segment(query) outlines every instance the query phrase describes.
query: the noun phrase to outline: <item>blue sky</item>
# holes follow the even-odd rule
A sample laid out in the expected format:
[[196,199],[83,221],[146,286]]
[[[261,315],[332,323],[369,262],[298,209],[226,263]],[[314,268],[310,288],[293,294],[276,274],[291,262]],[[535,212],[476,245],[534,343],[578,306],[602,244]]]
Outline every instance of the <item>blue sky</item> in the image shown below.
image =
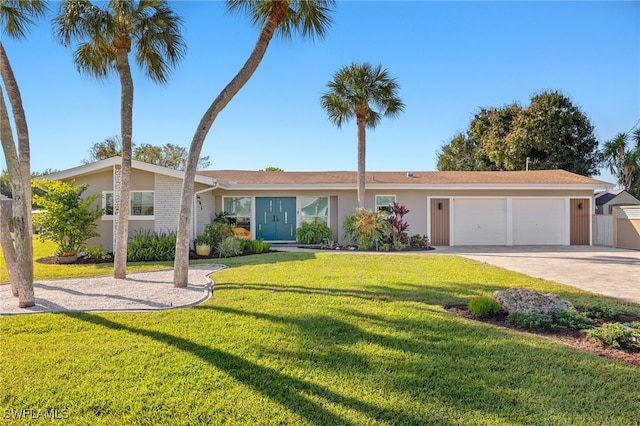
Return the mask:
[[[515,102],[526,105],[533,94],[545,90],[560,90],[589,117],[601,143],[631,129],[640,120],[640,2],[511,2],[339,1],[328,36],[322,40],[273,40],[257,73],[216,119],[201,154],[210,156],[212,169],[263,169],[272,165],[288,171],[356,170],[356,124],[350,121],[339,130],[329,122],[318,101],[335,72],[342,66],[363,61],[382,65],[397,79],[406,109],[397,119],[385,119],[367,134],[367,170],[390,171],[435,170],[438,148],[467,126],[480,107],[499,107]],[[32,170],[64,169],[80,165],[89,154],[89,146],[119,133],[119,82],[115,74],[106,82],[78,74],[72,62],[72,51],[53,41],[49,21],[41,21],[24,42],[2,39],[19,82],[29,125],[32,151]],[[142,73],[134,69],[134,143],[189,145],[202,114],[245,61],[255,42],[258,31],[245,16],[226,14],[223,2],[171,2],[185,22],[183,33],[189,47],[187,56],[172,75],[166,87],[147,81]],[[607,172],[599,178],[612,181]]]

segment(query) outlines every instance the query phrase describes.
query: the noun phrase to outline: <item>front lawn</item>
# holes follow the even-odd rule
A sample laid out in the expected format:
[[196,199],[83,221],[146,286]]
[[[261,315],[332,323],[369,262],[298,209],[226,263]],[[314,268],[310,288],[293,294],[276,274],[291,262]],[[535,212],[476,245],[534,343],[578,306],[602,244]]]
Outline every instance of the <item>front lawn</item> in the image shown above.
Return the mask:
[[[26,315],[0,318],[0,408],[6,422],[24,423],[13,418],[59,415],[72,424],[115,424],[164,425],[225,424],[358,425],[389,424],[442,425],[587,424],[630,425],[640,421],[640,369],[568,347],[553,340],[461,318],[444,310],[444,306],[515,286],[555,292],[581,306],[598,298],[567,287],[458,257],[438,255],[379,255],[348,253],[274,253],[223,260],[230,268],[214,273],[214,297],[199,307],[147,313],[87,313]],[[625,305],[625,309],[640,313],[639,305]]]

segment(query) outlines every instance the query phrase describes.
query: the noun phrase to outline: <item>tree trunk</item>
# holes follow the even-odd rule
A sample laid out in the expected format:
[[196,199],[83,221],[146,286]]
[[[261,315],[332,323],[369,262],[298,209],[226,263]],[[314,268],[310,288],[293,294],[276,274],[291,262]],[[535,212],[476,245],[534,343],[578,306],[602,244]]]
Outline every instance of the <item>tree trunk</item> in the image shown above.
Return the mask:
[[357,119],[358,154],[357,152],[358,162],[357,180],[358,180],[357,190],[358,208],[365,208],[365,196],[366,188],[365,184],[366,170],[366,115],[357,114],[356,121]]
[[114,248],[114,278],[119,279],[126,278],[128,235],[130,207],[130,193],[132,142],[132,123],[134,90],[127,49],[118,49],[116,53],[117,70],[119,74],[121,85],[121,130],[122,152],[121,178],[119,195],[113,194],[119,197],[119,208],[117,213],[116,244]]
[[16,253],[11,234],[9,223],[11,219],[7,213],[8,208],[7,206],[10,202],[4,202],[0,201],[0,243],[3,253],[13,296],[18,297],[18,291],[17,281],[18,277],[18,270]]
[[178,225],[174,267],[174,287],[186,287],[188,283],[190,228],[193,203],[193,193],[198,162],[204,141],[211,127],[217,116],[246,83],[258,67],[266,51],[275,31],[286,15],[289,5],[289,0],[271,2],[271,7],[267,21],[262,29],[252,52],[241,69],[215,99],[203,116],[197,128],[191,143],[187,160],[181,194],[181,200]]
[[8,171],[12,184],[13,197],[14,201],[13,210],[13,220],[18,277],[16,284],[18,291],[19,307],[23,308],[35,306],[35,297],[33,287],[33,251],[31,217],[30,157],[28,128],[18,85],[3,46],[0,41],[0,74],[4,83],[12,109],[18,137],[18,154],[16,152],[3,93],[2,97],[2,144],[6,159]]

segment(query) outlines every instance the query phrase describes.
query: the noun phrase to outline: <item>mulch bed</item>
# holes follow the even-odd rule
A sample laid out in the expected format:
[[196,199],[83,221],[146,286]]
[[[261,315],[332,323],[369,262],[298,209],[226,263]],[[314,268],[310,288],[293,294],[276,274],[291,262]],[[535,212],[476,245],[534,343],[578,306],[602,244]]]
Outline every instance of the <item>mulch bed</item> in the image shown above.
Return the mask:
[[[588,339],[585,334],[579,331],[566,328],[559,328],[552,330],[533,330],[525,329],[508,324],[506,320],[508,314],[502,313],[489,318],[478,318],[470,311],[466,305],[455,305],[446,308],[449,312],[468,319],[491,324],[498,326],[547,337],[557,340],[569,346],[582,350],[594,353],[600,356],[619,361],[635,365],[640,365],[640,352],[630,350],[613,348],[596,339]],[[631,322],[640,321],[640,315],[630,314],[622,314],[615,318],[615,322]],[[602,321],[596,321],[596,326],[604,322]]]

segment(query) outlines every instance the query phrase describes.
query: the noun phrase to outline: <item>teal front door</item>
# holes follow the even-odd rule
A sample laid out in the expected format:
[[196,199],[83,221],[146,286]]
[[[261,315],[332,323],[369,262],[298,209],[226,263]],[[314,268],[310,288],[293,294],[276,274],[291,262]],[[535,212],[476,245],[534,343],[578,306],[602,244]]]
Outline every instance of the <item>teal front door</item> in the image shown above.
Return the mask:
[[295,240],[296,226],[296,201],[295,197],[256,197],[256,238],[268,241],[291,241]]

